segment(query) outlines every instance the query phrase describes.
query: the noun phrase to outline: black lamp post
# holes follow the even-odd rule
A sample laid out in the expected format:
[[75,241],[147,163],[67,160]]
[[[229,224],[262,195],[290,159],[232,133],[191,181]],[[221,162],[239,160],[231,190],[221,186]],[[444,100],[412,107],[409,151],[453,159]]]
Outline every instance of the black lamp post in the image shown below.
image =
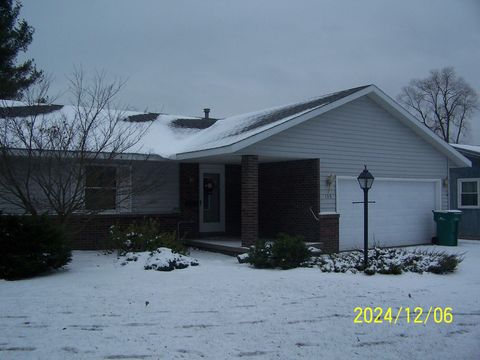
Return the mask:
[[362,172],[357,179],[359,184],[361,188],[364,192],[364,269],[368,268],[367,267],[368,261],[368,192],[372,186],[374,179],[373,175],[368,171],[365,164],[365,168]]

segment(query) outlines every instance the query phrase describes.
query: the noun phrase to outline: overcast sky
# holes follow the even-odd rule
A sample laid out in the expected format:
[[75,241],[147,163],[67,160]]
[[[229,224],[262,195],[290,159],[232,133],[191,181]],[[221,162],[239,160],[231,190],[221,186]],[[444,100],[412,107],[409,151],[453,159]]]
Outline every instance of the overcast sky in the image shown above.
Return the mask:
[[[429,70],[451,65],[480,93],[480,0],[376,1],[265,0],[219,1],[97,0],[70,1],[58,0],[24,0],[21,14],[35,29],[34,39],[26,55],[35,59],[37,66],[54,76],[55,91],[66,87],[66,76],[79,65],[87,72],[106,70],[110,76],[129,79],[120,99],[134,109],[200,116],[204,107],[212,108],[211,116],[220,117],[285,104],[360,85],[373,83],[394,98],[412,78],[427,77]],[[478,124],[474,127],[475,137],[469,141],[480,144],[480,113],[474,119]]]

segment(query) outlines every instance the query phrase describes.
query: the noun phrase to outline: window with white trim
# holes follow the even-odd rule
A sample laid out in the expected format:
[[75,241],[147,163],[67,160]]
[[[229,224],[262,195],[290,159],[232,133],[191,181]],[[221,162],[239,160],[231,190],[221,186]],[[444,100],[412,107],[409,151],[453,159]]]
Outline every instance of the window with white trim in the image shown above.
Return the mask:
[[112,210],[116,209],[117,185],[117,169],[113,166],[87,166],[85,169],[85,210]]
[[480,179],[475,179],[458,179],[458,208],[480,208],[480,195],[479,191],[480,187]]

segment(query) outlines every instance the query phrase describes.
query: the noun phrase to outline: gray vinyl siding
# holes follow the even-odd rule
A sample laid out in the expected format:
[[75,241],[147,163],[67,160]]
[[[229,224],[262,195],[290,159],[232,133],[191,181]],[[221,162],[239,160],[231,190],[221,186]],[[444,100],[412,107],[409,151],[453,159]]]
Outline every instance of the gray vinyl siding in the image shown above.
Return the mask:
[[[466,155],[472,162],[472,168],[454,168],[450,169],[450,192],[451,190],[450,205],[451,209],[458,209],[458,179],[480,179],[480,158]],[[462,215],[459,227],[459,236],[464,237],[480,239],[480,209],[467,209],[461,208]]]
[[[26,214],[22,206],[17,206],[20,204],[20,200],[11,194],[12,184],[5,189],[0,185],[0,191],[1,195],[0,200],[0,213],[7,214],[15,214],[17,215]],[[26,193],[27,186],[26,183],[27,176],[26,175],[28,163],[24,158],[16,157],[11,163],[11,171],[15,174],[16,184],[18,184],[22,190],[22,193]],[[31,201],[37,209],[41,209],[44,212],[52,212],[46,196],[39,186],[30,180],[28,188],[30,195]],[[8,201],[3,198],[12,199]]]
[[[105,211],[104,213],[112,214],[122,213],[145,214],[155,214],[179,212],[179,164],[174,162],[138,161],[126,162],[128,161],[119,161],[117,162],[99,162],[99,165],[114,166],[117,168],[117,209],[110,211]],[[0,212],[7,214],[21,214],[25,212],[22,209],[6,202],[0,199]],[[47,202],[43,195],[42,191],[32,188],[32,192],[39,208],[48,211]],[[20,158],[17,164],[20,168],[25,167]]]
[[[291,158],[320,158],[320,210],[326,212],[335,211],[335,182],[329,189],[326,182],[327,177],[331,174],[338,176],[358,176],[365,163],[374,177],[394,178],[443,179],[447,177],[448,171],[447,158],[400,121],[381,107],[371,99],[365,96],[259,142],[239,151],[238,154],[257,154],[261,156]],[[442,208],[448,208],[448,190],[442,185]]]
[[132,191],[131,212],[139,214],[168,213],[179,212],[179,164],[175,162],[159,162],[150,161],[146,162],[132,163]]

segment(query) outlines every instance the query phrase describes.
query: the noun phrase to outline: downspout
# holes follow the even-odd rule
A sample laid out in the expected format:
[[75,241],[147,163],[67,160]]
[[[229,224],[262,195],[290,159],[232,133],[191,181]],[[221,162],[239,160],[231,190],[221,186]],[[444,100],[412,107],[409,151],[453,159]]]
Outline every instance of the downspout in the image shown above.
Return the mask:
[[447,183],[446,187],[447,195],[447,209],[451,209],[452,208],[451,204],[450,189],[450,172],[449,159],[447,156]]

